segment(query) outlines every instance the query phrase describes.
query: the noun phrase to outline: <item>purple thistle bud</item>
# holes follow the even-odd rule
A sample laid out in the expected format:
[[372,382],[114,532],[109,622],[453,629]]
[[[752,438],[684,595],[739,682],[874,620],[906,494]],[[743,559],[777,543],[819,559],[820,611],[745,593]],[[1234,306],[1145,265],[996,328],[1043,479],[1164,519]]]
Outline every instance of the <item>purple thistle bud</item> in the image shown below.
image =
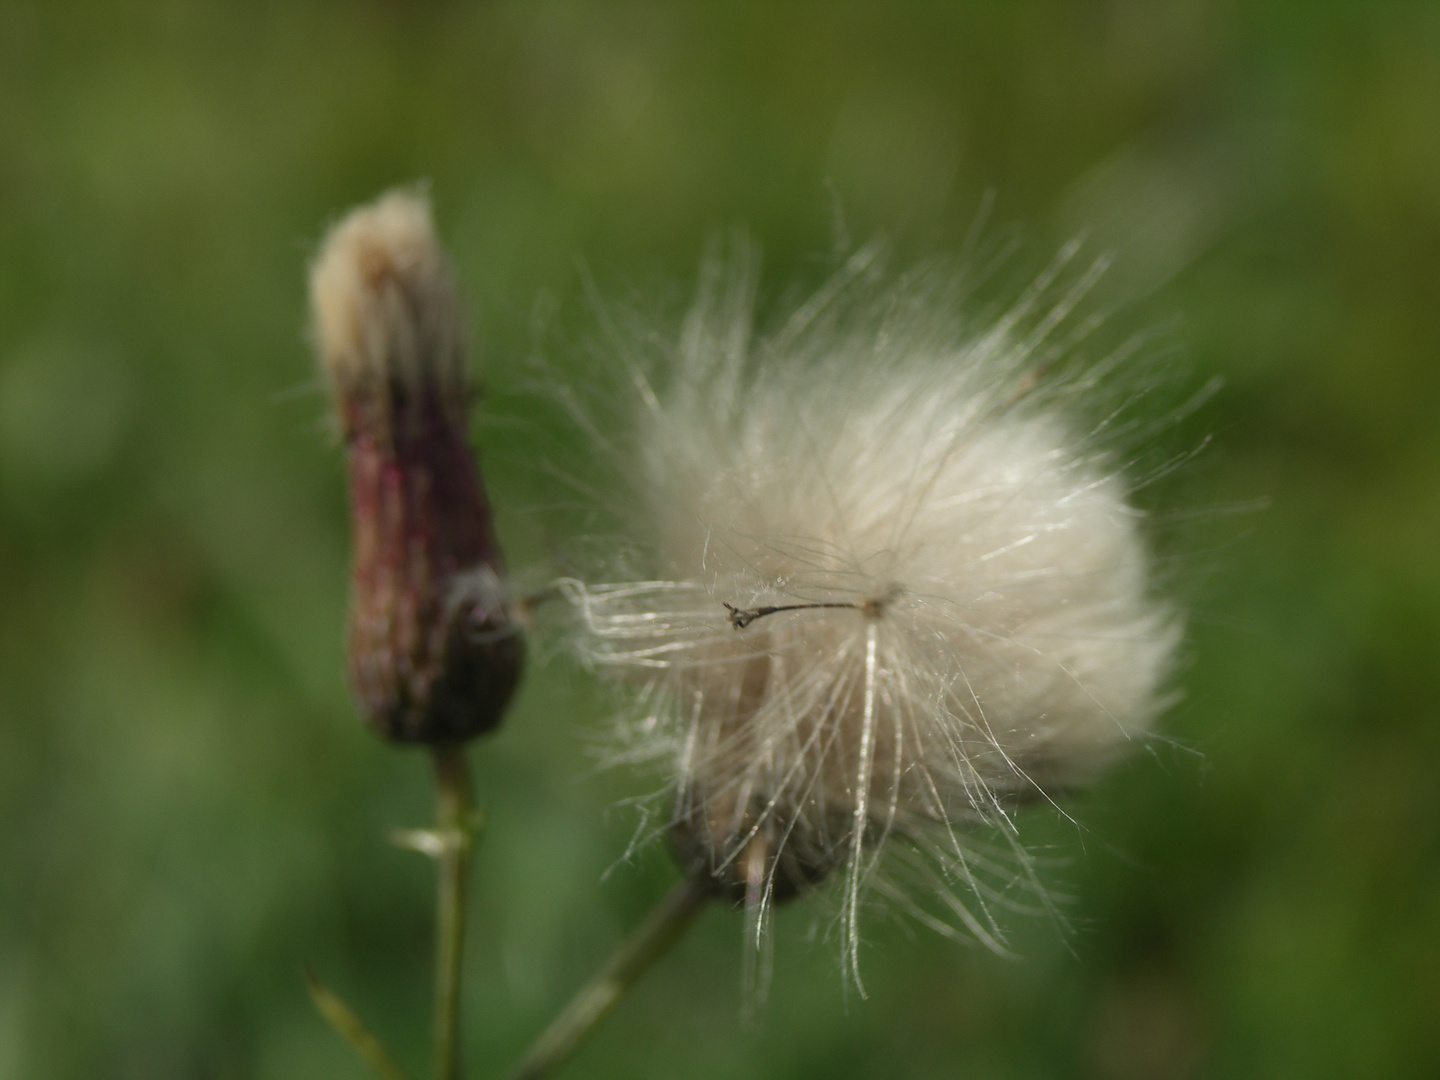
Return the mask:
[[310,284],[317,347],[334,396],[347,451],[355,546],[348,634],[348,666],[351,685],[367,723],[390,740],[433,744],[461,742],[495,727],[517,683],[523,661],[523,641],[506,605],[502,561],[476,461],[465,434],[470,393],[452,273],[433,232],[428,204],[421,194],[396,190],[351,213],[330,230],[311,269]]

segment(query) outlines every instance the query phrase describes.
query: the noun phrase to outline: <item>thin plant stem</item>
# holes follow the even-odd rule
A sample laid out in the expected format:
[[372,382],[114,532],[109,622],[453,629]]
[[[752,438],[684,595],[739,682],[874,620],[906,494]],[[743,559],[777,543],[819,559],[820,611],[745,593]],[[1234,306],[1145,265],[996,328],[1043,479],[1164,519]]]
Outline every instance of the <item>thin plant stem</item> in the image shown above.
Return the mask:
[[437,792],[436,831],[437,893],[434,1040],[436,1080],[460,1080],[460,1008],[468,866],[473,840],[475,819],[469,773],[463,744],[437,745],[434,749]]
[[510,1076],[510,1080],[542,1080],[562,1065],[651,965],[677,941],[712,894],[712,886],[707,878],[692,875],[676,885],[619,947],[596,976],[575,997],[540,1036]]
[[308,989],[313,1002],[321,1013],[382,1080],[409,1080],[409,1076],[379,1040],[365,1025],[347,1003],[322,983],[312,970],[307,968],[304,973]]

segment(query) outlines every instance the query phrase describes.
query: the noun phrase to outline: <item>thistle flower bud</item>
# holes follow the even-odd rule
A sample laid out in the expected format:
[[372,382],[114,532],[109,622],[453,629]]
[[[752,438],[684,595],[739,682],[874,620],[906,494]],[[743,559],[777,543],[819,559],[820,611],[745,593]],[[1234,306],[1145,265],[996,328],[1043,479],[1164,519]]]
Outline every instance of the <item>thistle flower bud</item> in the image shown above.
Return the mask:
[[1068,290],[1054,284],[1072,249],[999,321],[967,324],[950,286],[923,278],[887,287],[867,250],[768,337],[752,327],[753,274],[743,260],[727,275],[712,266],[682,333],[657,366],[632,365],[640,387],[633,468],[640,492],[638,539],[651,561],[642,579],[572,584],[587,660],[644,686],[625,744],[628,757],[661,762],[674,801],[669,835],[679,859],[763,919],[766,907],[832,875],[842,876],[846,963],[857,982],[857,912],[869,887],[909,905],[905,890],[880,871],[880,854],[938,892],[952,919],[994,945],[1001,935],[990,908],[1010,903],[1020,876],[973,834],[984,824],[1010,838],[1017,805],[1056,797],[1115,759],[1155,718],[1180,625],[1169,605],[1151,595],[1149,552],[1103,430],[1082,428],[1074,404],[1094,392],[1091,373],[1057,370],[1054,340],[1091,278],[1085,274]]
[[419,193],[396,191],[352,212],[331,229],[310,271],[310,290],[317,347],[333,393],[347,452],[354,539],[347,670],[363,715],[377,732],[394,741],[432,743],[461,742],[496,726],[517,682],[523,657],[522,639],[506,608],[502,562],[478,468],[465,434],[471,389],[467,376],[457,300],[448,262],[434,235],[427,201]]

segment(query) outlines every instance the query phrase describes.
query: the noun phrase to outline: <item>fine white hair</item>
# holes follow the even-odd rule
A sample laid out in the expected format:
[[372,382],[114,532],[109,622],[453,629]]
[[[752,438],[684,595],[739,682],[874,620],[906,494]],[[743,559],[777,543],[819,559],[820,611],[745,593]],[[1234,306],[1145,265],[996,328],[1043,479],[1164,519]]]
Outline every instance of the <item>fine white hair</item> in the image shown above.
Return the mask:
[[413,385],[429,379],[464,401],[464,350],[452,271],[434,230],[429,199],[422,187],[392,189],[373,202],[351,211],[329,231],[309,271],[315,339],[323,368],[341,393],[366,379],[383,384],[394,380]]
[[585,660],[640,687],[624,726],[626,757],[659,762],[667,775],[672,843],[747,902],[758,942],[773,900],[828,875],[840,878],[844,966],[858,985],[858,913],[867,890],[908,903],[894,876],[876,872],[883,855],[939,894],[949,919],[913,912],[942,930],[958,925],[998,948],[1002,931],[990,912],[1028,871],[974,838],[978,825],[996,826],[1013,843],[1013,809],[1089,779],[1153,724],[1181,627],[1176,613],[1152,591],[1151,557],[1105,419],[1083,414],[1099,375],[1066,360],[1074,309],[1100,269],[1073,271],[1073,244],[1012,307],[970,322],[953,279],[927,272],[891,281],[867,247],[769,334],[754,329],[755,260],[745,254],[707,260],[695,305],[658,362],[628,365],[636,392],[632,473],[640,498],[632,536],[649,555],[641,575],[570,583]]

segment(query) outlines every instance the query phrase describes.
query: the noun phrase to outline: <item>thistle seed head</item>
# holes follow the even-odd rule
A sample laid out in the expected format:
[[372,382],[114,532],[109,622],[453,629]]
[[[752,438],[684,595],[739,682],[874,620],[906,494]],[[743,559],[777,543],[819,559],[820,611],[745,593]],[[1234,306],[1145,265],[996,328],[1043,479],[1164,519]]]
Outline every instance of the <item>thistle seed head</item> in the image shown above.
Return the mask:
[[523,655],[523,643],[507,607],[501,555],[493,533],[489,507],[466,430],[471,388],[466,374],[458,305],[449,264],[434,235],[427,200],[416,192],[396,191],[350,213],[329,232],[310,270],[310,289],[317,348],[333,394],[347,452],[354,537],[348,648],[349,680],[367,722],[384,737],[401,742],[446,743],[464,740],[495,727],[518,681]]
[[1051,368],[1066,319],[1089,279],[1062,290],[1053,282],[1073,250],[1015,308],[978,326],[964,321],[952,290],[919,281],[886,286],[867,250],[772,334],[758,335],[752,325],[753,267],[742,258],[725,271],[712,264],[683,331],[658,364],[636,363],[628,375],[640,389],[634,450],[642,500],[638,531],[651,563],[639,580],[573,583],[585,658],[642,688],[623,743],[628,757],[660,761],[669,778],[671,845],[686,866],[710,873],[720,893],[745,900],[760,925],[769,905],[832,875],[842,876],[847,965],[858,981],[858,910],[868,887],[905,902],[903,890],[879,870],[882,850],[936,890],[956,921],[993,945],[1001,936],[991,908],[1009,904],[1016,878],[971,835],[983,823],[1012,835],[1015,807],[1039,799],[1052,800],[1120,755],[1155,719],[1180,626],[1174,611],[1151,593],[1150,555],[1125,480],[1100,428],[1082,428],[1073,401],[1088,394],[1089,376]]

